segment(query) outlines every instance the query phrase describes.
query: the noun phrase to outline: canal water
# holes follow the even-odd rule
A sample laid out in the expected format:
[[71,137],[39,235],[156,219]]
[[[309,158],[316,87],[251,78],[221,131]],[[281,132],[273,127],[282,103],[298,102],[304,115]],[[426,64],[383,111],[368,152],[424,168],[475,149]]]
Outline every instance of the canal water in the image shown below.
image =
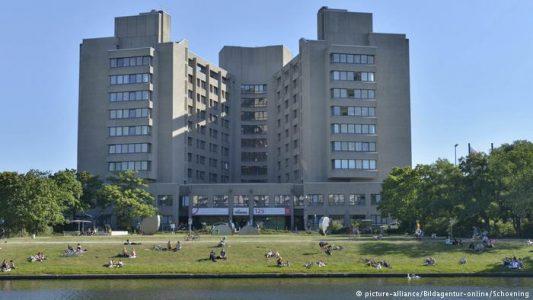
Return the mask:
[[312,279],[189,279],[169,280],[165,279],[143,280],[32,280],[0,281],[0,299],[169,299],[307,299],[451,299],[530,299],[533,295],[533,278],[423,278],[410,281],[406,278],[328,278],[324,279],[314,278]]

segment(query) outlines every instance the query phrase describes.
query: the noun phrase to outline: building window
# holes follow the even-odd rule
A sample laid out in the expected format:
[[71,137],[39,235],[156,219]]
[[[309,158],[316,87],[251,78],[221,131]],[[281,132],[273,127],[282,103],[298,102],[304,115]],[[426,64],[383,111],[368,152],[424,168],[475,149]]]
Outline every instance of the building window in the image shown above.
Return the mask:
[[151,133],[151,126],[144,125],[140,125],[138,126],[123,126],[109,127],[109,136],[113,137],[116,136],[131,136],[150,135]]
[[267,167],[265,166],[241,166],[241,174],[247,176],[258,176],[267,175]]
[[290,204],[292,196],[288,195],[275,195],[274,198],[274,206],[277,207],[286,207],[290,206]]
[[333,159],[332,162],[332,168],[335,169],[349,169],[370,170],[375,170],[376,168],[376,160],[358,159]]
[[143,118],[149,118],[150,116],[150,112],[151,110],[147,108],[135,108],[133,109],[116,109],[110,110],[110,119],[124,119]]
[[267,132],[267,125],[241,125],[241,133],[244,134],[266,134]]
[[328,203],[329,206],[335,206],[344,205],[345,203],[345,198],[343,194],[329,194]]
[[352,206],[365,206],[366,204],[366,198],[365,194],[350,194],[348,204]]
[[242,98],[241,107],[246,108],[253,108],[266,107],[268,102],[266,98]]
[[331,63],[353,64],[374,64],[374,55],[362,54],[354,54],[336,53],[332,53],[330,59],[331,57]]
[[333,88],[335,89],[331,89],[331,97],[334,98],[340,98],[365,99],[375,99],[375,90],[371,89],[355,89],[337,88]]
[[241,93],[266,93],[267,91],[267,85],[265,84],[242,84],[241,87]]
[[376,206],[380,204],[381,200],[381,195],[379,194],[372,194],[370,195],[371,205]]
[[263,162],[267,161],[267,153],[265,152],[241,152],[241,161],[246,162]]
[[151,57],[149,56],[137,56],[133,57],[113,58],[110,59],[110,68],[131,67],[147,65],[150,65],[151,61]]
[[356,152],[375,152],[376,150],[376,143],[374,142],[361,142],[341,141],[335,141],[331,142],[332,151]]
[[233,198],[233,203],[234,207],[245,207],[249,206],[249,203],[248,196],[244,195],[235,195]]
[[241,120],[244,121],[260,121],[267,120],[268,115],[266,111],[245,111],[241,112]]
[[229,197],[226,195],[214,195],[213,198],[213,206],[216,207],[228,207],[228,201]]
[[332,71],[331,74],[331,80],[336,81],[353,81],[370,82],[374,82],[374,72],[365,72],[343,71]]
[[371,117],[375,117],[375,108],[373,107],[348,106],[332,106],[331,109],[331,115],[334,116],[350,116]]
[[194,195],[192,198],[193,203],[193,207],[208,207],[209,205],[209,199],[207,196],[199,195]]
[[134,101],[141,101],[150,100],[150,96],[151,92],[149,91],[132,91],[128,92],[113,92],[108,94],[109,96],[108,98],[110,102]]
[[322,206],[324,205],[324,201],[323,196],[322,194],[311,194],[309,195],[308,196],[309,205],[311,206]]
[[142,153],[150,153],[151,151],[151,144],[147,143],[129,143],[127,144],[114,144],[108,145],[108,153],[111,154],[121,154]]
[[347,124],[345,123],[341,124],[335,123],[331,125],[333,134],[375,134],[376,132],[376,125],[374,124]]
[[108,170],[112,172],[119,171],[133,170],[136,171],[149,171],[151,166],[151,162],[149,161],[120,161],[116,162],[109,162],[108,165]]
[[142,83],[146,83],[151,82],[151,74],[146,73],[143,73],[139,74],[133,74],[117,75],[113,75],[109,76],[111,85],[133,84]]
[[157,198],[157,205],[160,206],[172,206],[173,204],[173,195],[158,195]]

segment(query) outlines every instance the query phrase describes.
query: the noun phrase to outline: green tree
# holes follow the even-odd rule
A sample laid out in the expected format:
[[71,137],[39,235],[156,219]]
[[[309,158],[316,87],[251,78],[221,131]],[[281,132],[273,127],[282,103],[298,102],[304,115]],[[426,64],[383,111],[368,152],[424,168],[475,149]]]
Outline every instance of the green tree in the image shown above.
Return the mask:
[[488,231],[490,231],[490,221],[497,218],[500,210],[496,197],[496,183],[494,178],[489,170],[488,155],[479,151],[478,153],[470,153],[466,158],[461,158],[459,166],[463,174],[463,178],[465,211],[463,216],[461,216],[461,220],[472,220],[474,224],[479,223]]
[[513,223],[513,227],[519,236],[523,236],[522,227],[523,222],[527,217],[531,222],[531,218],[533,211],[533,143],[526,141],[516,141],[512,144],[505,144],[494,150],[491,154],[489,160],[490,169],[498,187],[497,196],[501,201],[502,208],[508,213]]
[[55,182],[59,189],[59,193],[58,197],[60,198],[63,211],[71,218],[78,212],[82,211],[83,207],[81,202],[81,198],[83,194],[83,190],[81,182],[77,178],[77,174],[75,170],[65,170],[59,171],[49,177]]
[[102,200],[105,207],[111,207],[118,220],[118,224],[124,228],[130,229],[134,220],[155,215],[158,212],[154,206],[154,197],[146,190],[147,184],[144,179],[138,177],[136,172],[130,171],[118,172],[115,176],[109,178],[110,183],[103,186],[99,196]]
[[421,183],[419,174],[417,170],[410,167],[403,168],[395,168],[389,173],[388,177],[384,180],[382,188],[382,200],[379,205],[379,209],[383,215],[389,215],[398,220],[402,229],[409,231],[414,230],[416,221],[423,217],[422,207],[418,204],[420,187]]
[[99,197],[99,193],[103,186],[103,182],[97,177],[85,171],[77,172],[77,179],[81,184],[83,192],[80,201],[81,210],[84,211],[88,209],[91,209],[104,205]]
[[9,172],[0,174],[0,200],[3,208],[0,212],[0,216],[4,221],[6,227],[12,231],[20,231],[24,229],[31,233],[38,233],[43,231],[50,227],[64,222],[63,212],[65,207],[64,200],[65,193],[47,173],[32,170],[24,174],[20,174]]

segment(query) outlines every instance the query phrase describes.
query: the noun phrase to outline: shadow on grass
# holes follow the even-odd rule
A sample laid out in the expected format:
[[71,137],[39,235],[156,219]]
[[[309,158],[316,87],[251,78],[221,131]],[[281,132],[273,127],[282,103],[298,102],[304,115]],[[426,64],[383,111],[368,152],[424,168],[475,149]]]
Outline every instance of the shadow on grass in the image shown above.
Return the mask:
[[485,269],[478,272],[479,273],[532,273],[533,271],[533,260],[529,257],[527,257],[521,258],[523,263],[524,263],[524,267],[520,270],[510,269],[507,267],[503,265],[503,260],[505,256],[502,256],[500,262],[491,264]]
[[375,242],[362,243],[358,245],[361,255],[377,256],[396,255],[402,255],[413,258],[432,256],[444,253],[453,253],[478,254],[489,253],[500,250],[515,250],[521,248],[521,246],[517,244],[516,245],[508,243],[500,243],[494,248],[490,248],[482,252],[474,252],[468,249],[468,245],[458,246],[446,245],[442,242],[424,241],[423,242],[399,243]]

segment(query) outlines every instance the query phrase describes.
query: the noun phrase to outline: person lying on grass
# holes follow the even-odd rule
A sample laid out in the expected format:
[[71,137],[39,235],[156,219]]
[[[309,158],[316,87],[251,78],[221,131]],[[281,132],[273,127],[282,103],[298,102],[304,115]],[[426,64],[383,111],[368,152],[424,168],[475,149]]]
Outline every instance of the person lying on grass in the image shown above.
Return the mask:
[[513,257],[514,258],[505,257],[502,264],[510,269],[521,270],[524,266],[523,260],[519,258]]
[[436,260],[435,259],[431,257],[427,257],[424,261],[424,266],[434,266],[436,264]]
[[123,260],[119,260],[115,263],[113,260],[111,260],[106,264],[103,266],[109,268],[115,268],[113,267],[120,268],[125,266],[125,264],[121,261]]
[[125,243],[124,241],[124,245],[141,245],[141,243],[139,242],[131,242],[128,238]]
[[279,252],[271,250],[270,250],[266,253],[265,254],[265,258],[278,258],[280,256]]
[[42,262],[47,259],[46,258],[43,252],[39,252],[34,256],[32,256],[28,257],[28,261],[31,262]]
[[3,260],[2,264],[0,266],[0,271],[3,272],[9,272],[14,269],[15,269],[15,265],[12,259],[8,262],[5,260]]

